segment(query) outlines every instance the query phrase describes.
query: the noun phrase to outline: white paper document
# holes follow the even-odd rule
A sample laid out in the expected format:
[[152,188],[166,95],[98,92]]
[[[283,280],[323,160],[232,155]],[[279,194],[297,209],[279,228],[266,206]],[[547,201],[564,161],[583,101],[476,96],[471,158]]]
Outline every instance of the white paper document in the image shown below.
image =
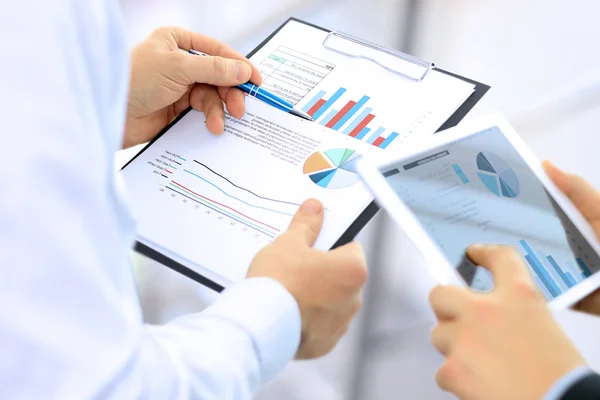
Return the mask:
[[122,170],[138,226],[138,240],[170,258],[223,286],[243,279],[254,255],[286,229],[294,213],[306,198],[318,198],[326,207],[324,227],[315,247],[326,250],[334,244],[373,199],[356,172],[356,162],[361,157],[382,154],[410,145],[411,141],[433,134],[473,92],[474,85],[433,70],[420,82],[412,82],[367,60],[350,58],[321,46],[328,33],[292,20],[251,58],[263,75],[265,88],[286,99],[314,117],[315,121],[307,121],[250,98],[246,102],[247,114],[240,120],[226,115],[224,135],[216,136],[208,133],[203,113],[192,110]]

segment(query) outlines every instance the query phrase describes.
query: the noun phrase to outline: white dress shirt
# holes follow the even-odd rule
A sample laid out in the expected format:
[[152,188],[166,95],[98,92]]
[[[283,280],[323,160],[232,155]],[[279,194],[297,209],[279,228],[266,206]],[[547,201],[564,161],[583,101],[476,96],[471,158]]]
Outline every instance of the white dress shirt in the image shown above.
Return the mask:
[[1,158],[4,168],[0,180],[0,399],[188,399],[249,399],[257,388],[278,373],[293,357],[300,340],[300,316],[295,300],[281,285],[269,279],[252,279],[229,289],[205,312],[180,318],[165,326],[147,326],[143,322],[128,256],[133,243],[135,225],[124,200],[122,185],[114,171],[114,152],[121,147],[126,107],[129,69],[117,0],[5,0],[0,3],[0,74]]

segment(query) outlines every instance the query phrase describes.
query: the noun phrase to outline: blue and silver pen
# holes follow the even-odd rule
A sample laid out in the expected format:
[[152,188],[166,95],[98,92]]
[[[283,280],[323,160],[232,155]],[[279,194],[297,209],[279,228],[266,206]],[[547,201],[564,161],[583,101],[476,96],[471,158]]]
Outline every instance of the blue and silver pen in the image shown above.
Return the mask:
[[[266,90],[249,82],[237,86],[237,88],[255,98],[279,109],[307,120],[312,121],[313,119],[310,115],[300,110],[295,109],[293,105],[285,100]],[[182,50],[194,55],[206,56],[207,54],[193,50],[188,50],[190,51]]]

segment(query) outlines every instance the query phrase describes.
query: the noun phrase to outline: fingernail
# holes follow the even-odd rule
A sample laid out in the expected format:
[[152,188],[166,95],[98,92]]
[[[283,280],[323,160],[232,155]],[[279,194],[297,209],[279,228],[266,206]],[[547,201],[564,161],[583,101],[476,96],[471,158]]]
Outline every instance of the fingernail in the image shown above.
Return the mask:
[[251,73],[251,67],[247,64],[243,62],[237,62],[235,68],[236,78],[237,80],[242,82],[246,82],[250,79]]
[[322,209],[322,205],[318,200],[310,199],[303,203],[300,209],[301,212],[305,214],[311,215],[315,215],[320,213]]

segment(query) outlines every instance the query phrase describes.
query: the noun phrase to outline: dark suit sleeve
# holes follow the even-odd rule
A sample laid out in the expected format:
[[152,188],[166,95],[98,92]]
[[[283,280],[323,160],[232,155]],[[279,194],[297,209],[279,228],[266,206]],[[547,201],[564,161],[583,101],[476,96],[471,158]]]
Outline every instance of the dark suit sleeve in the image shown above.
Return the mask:
[[595,374],[590,374],[582,378],[573,385],[567,391],[561,399],[562,400],[600,400],[600,375],[593,373]]

